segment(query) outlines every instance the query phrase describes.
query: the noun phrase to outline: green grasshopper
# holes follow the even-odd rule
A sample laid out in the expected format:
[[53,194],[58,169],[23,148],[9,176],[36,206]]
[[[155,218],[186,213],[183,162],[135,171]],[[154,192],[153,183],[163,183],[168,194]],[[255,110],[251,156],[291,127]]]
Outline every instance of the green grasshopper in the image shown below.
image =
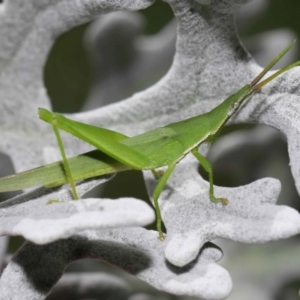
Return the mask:
[[[158,200],[161,193],[176,165],[180,161],[190,152],[194,155],[209,175],[209,197],[211,201],[227,205],[229,201],[224,198],[219,198],[214,195],[213,174],[212,167],[207,159],[197,151],[201,143],[213,141],[230,118],[236,113],[240,106],[256,92],[269,82],[284,72],[300,64],[300,60],[278,71],[273,75],[262,81],[261,80],[277,61],[294,45],[294,41],[278,54],[254,80],[226,99],[211,111],[197,116],[143,133],[133,137],[129,137],[114,131],[78,122],[67,118],[60,114],[51,112],[43,108],[39,108],[39,117],[44,121],[52,124],[62,156],[63,162],[57,162],[0,179],[0,192],[16,190],[34,186],[44,186],[51,187],[61,185],[65,183],[70,183],[74,199],[78,199],[74,181],[80,180],[102,175],[131,169],[140,170],[150,170],[158,182],[153,193],[153,197],[157,220],[157,227],[160,241],[165,238],[161,227],[162,221]],[[78,156],[67,159],[65,153],[63,144],[58,129],[59,128],[94,146],[98,149]],[[163,173],[155,169],[166,166],[167,170]]]

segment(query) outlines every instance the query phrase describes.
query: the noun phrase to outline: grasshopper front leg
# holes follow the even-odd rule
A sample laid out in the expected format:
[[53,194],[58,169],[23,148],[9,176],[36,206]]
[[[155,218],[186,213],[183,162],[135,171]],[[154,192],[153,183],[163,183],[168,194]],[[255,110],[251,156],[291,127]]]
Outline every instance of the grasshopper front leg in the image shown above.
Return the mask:
[[228,199],[224,198],[218,198],[214,196],[213,174],[213,172],[212,167],[209,161],[202,155],[198,152],[198,146],[191,151],[192,153],[197,159],[209,175],[209,184],[210,182],[209,191],[209,197],[212,202],[220,202],[224,205],[226,205],[229,203]]

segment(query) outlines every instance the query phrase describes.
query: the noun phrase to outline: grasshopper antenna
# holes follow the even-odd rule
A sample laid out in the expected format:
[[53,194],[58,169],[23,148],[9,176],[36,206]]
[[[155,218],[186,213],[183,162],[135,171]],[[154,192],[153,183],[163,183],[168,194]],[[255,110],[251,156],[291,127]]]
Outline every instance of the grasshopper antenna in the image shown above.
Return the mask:
[[[256,86],[256,85],[265,75],[285,54],[293,47],[296,42],[296,40],[294,40],[275,57],[274,58],[262,71],[262,72],[257,75],[250,84],[252,87]],[[274,78],[281,74],[281,73],[274,77]],[[287,70],[283,71],[284,72]]]
[[275,73],[269,77],[258,84],[254,85],[252,90],[254,91],[258,91],[259,90],[265,85],[271,81],[278,76],[287,71],[295,67],[300,65],[300,60],[293,63],[279,70]]

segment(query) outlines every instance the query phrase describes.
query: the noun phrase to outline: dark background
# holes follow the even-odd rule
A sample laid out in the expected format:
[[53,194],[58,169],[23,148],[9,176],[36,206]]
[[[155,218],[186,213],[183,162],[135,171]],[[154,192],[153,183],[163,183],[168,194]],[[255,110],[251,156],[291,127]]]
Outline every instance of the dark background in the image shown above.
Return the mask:
[[[88,24],[86,24],[75,28],[58,38],[50,53],[45,69],[44,77],[46,86],[52,102],[54,111],[67,112],[76,112],[80,110],[82,103],[86,98],[90,82],[90,76],[88,64],[82,42],[82,36]],[[245,37],[269,30],[281,28],[289,28],[293,30],[297,36],[300,36],[300,24],[299,20],[300,0],[269,0],[267,9],[261,14],[253,18],[245,24],[242,21],[238,22],[239,34],[242,39]],[[140,12],[146,17],[145,34],[152,34],[157,32],[173,18],[173,14],[168,4],[162,1],[156,1],[154,5]],[[300,58],[300,51],[298,56]]]

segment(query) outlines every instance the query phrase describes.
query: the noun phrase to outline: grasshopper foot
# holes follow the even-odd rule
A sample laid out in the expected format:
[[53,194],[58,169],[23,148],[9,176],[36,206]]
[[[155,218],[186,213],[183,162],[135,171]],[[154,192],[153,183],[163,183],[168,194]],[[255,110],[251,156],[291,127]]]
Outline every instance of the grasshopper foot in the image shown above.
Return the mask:
[[163,241],[165,240],[165,234],[164,236],[163,232],[159,232],[158,240]]
[[154,170],[151,170],[156,180],[158,180],[163,176],[164,172],[163,170],[159,170],[157,171],[153,169]]
[[229,200],[225,198],[219,198],[211,197],[211,199],[210,197],[211,201],[216,203],[220,202],[224,205],[228,205],[229,204]]
[[164,171],[162,170],[158,170],[157,173],[160,179],[164,174]]
[[46,204],[49,205],[54,203],[58,203],[62,202],[59,200],[51,199],[47,201]]

